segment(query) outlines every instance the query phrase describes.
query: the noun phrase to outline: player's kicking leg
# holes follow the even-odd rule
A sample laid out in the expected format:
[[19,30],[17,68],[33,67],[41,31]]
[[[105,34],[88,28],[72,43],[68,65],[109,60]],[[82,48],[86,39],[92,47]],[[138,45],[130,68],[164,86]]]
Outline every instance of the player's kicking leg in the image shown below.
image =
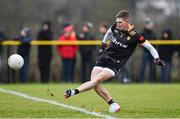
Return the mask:
[[101,97],[110,105],[109,110],[111,112],[116,112],[120,110],[120,106],[116,103],[115,103],[110,95],[107,90],[100,85],[100,81],[101,82],[105,80],[111,79],[114,75],[114,74],[105,68],[105,69],[101,67],[94,67],[91,74],[91,81],[87,82],[83,84],[78,88],[74,90],[71,89],[67,90],[64,96],[66,97],[64,98],[69,98],[69,97],[74,95],[91,89],[94,88],[98,95]]
[[[68,89],[65,94],[64,93],[65,98],[69,98],[69,97],[74,95],[80,93],[87,91],[93,88],[99,84],[104,81],[112,78],[113,77],[111,73],[103,68],[102,71],[101,71],[96,75],[89,81],[84,83],[77,88],[77,89],[69,91]],[[97,68],[96,67],[92,69],[96,71],[92,71],[95,72],[96,72]]]

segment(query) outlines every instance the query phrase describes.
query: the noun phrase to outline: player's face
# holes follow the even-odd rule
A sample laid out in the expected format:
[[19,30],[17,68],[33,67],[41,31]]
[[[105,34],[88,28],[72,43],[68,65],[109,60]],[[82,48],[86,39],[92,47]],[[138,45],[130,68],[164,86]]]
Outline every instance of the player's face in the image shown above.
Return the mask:
[[128,31],[129,25],[129,18],[116,18],[117,28],[117,29],[126,31],[127,29]]

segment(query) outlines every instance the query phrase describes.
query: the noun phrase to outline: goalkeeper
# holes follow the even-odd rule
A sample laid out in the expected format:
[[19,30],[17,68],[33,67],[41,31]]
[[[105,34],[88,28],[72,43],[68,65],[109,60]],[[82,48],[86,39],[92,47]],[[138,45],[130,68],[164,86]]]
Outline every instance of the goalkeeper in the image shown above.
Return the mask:
[[[120,105],[117,104],[110,95],[108,91],[104,88],[102,87],[101,83],[114,77],[122,68],[134,51],[137,45],[144,47],[150,52],[154,59],[154,63],[161,66],[164,70],[166,67],[165,63],[159,57],[158,53],[154,47],[146,40],[145,41],[144,37],[135,31],[134,30],[134,26],[130,24],[130,15],[128,11],[126,10],[121,10],[116,16],[116,23],[111,26],[108,30],[104,37],[102,42],[102,46],[100,48],[100,55],[91,73],[91,80],[85,83],[84,83],[77,88],[75,89],[69,89],[65,92],[64,97],[67,98],[89,90],[94,89],[98,95],[106,101],[109,105],[109,112],[116,112],[120,110]],[[111,44],[107,47],[106,43],[109,39]]]

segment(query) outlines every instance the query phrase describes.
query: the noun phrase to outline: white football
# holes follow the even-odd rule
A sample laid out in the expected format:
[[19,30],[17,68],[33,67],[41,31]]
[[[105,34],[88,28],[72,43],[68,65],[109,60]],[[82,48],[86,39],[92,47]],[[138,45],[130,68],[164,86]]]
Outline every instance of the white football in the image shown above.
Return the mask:
[[18,54],[14,54],[12,55],[8,58],[8,64],[10,68],[17,70],[17,69],[21,69],[23,67],[24,63],[24,59],[22,58],[23,57]]

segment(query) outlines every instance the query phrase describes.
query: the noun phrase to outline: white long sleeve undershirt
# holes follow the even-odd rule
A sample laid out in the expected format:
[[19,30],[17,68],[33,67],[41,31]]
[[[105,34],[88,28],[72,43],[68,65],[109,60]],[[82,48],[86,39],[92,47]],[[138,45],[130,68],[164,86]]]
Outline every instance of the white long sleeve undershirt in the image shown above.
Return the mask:
[[149,51],[153,57],[154,59],[159,58],[159,55],[156,49],[146,40],[141,46],[142,46],[148,50],[149,50]]
[[104,43],[105,43],[109,40],[111,39],[112,33],[111,28],[109,28],[104,37],[102,41]]

